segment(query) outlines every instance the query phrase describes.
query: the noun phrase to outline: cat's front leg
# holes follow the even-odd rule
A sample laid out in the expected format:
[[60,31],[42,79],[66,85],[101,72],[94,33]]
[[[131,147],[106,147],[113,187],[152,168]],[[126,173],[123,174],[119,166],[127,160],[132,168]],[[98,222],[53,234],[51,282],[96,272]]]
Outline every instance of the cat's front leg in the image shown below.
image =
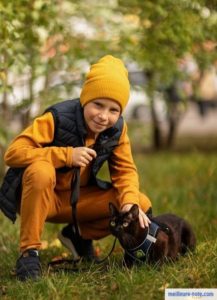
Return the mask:
[[129,255],[125,252],[123,261],[123,265],[128,268],[132,268],[135,263],[135,259]]

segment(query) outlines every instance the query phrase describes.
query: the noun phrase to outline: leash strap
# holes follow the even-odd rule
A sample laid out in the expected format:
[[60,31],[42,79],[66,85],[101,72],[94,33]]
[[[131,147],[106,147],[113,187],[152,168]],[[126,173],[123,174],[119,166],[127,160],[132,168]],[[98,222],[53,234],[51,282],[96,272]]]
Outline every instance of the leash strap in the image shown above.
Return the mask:
[[[79,268],[78,265],[80,261],[81,260],[65,259],[61,259],[55,260],[48,263],[48,268],[54,268],[52,269],[56,272],[63,271],[72,272],[85,271],[89,269],[85,268]],[[118,238],[115,238],[113,244],[113,245],[109,253],[103,259],[97,260],[95,262],[96,264],[100,264],[107,260],[113,251],[115,247],[117,239]]]
[[72,208],[72,218],[73,222],[72,229],[75,235],[76,243],[80,244],[82,253],[81,254],[84,252],[83,240],[80,234],[80,232],[77,220],[77,204],[80,194],[80,169],[81,168],[78,167],[74,168],[73,175],[71,183],[71,196],[70,201]]
[[75,227],[77,232],[80,234],[79,231],[77,221],[76,212],[76,208],[77,204],[80,194],[80,168],[76,167],[74,170],[71,185],[71,200],[70,198],[71,205],[73,209],[72,212],[72,216],[74,223],[74,227]]
[[[80,167],[75,167],[73,170],[73,175],[71,183],[71,194],[70,203],[72,207],[72,216],[73,224],[72,229],[75,235],[76,243],[80,244],[81,248],[81,256],[84,252],[84,244],[80,232],[77,219],[77,203],[79,199],[80,193]],[[110,139],[105,142],[106,143],[100,144],[96,143],[89,146],[89,148],[93,149],[97,152],[98,156],[100,152],[108,151],[106,150],[109,148],[114,147],[117,145],[117,141],[115,140]],[[115,246],[115,241],[112,249],[105,259],[101,260],[103,261],[111,254]]]
[[[71,192],[70,203],[72,207],[72,218],[73,222],[72,229],[75,235],[75,242],[79,244],[81,248],[81,256],[84,252],[84,245],[82,237],[81,237],[77,219],[77,204],[80,194],[80,167],[74,167],[73,170],[73,175],[71,183]],[[102,145],[94,144],[88,147],[94,149],[98,155],[100,151],[105,151],[110,147],[114,147],[117,145],[117,141],[110,140],[108,141]],[[54,261],[49,263],[48,266],[54,266],[66,263],[75,264],[79,261],[74,260],[60,259],[61,260]],[[113,251],[115,247],[116,241],[116,237],[115,239],[112,248],[109,253],[106,257],[102,259],[97,261],[97,264],[103,263],[110,256]],[[64,268],[57,268],[60,270],[66,270],[66,268],[62,267]],[[71,271],[75,272],[79,269],[76,268]]]
[[[73,224],[72,229],[75,235],[76,241],[76,242],[80,243],[82,251],[83,253],[83,240],[80,234],[80,232],[77,220],[77,204],[80,194],[80,167],[76,167],[74,168],[73,169],[73,175],[71,183],[71,194],[70,203],[72,207],[72,216]],[[101,151],[106,151],[106,149],[110,147],[114,147],[117,143],[116,141],[111,140],[107,141],[103,144],[93,144],[88,147],[94,149],[97,153]]]
[[115,238],[113,244],[113,245],[110,251],[106,256],[105,258],[104,256],[104,258],[97,261],[95,262],[98,264],[100,264],[107,260],[113,251],[115,247],[117,239],[118,238]]

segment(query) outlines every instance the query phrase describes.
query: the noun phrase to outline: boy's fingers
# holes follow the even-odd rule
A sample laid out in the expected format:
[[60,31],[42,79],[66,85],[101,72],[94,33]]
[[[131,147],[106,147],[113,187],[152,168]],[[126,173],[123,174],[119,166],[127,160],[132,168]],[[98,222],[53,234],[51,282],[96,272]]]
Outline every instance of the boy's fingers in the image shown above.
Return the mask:
[[143,229],[145,227],[149,227],[149,225],[151,222],[144,212],[140,210],[139,218],[140,224],[140,225]]
[[145,227],[143,221],[142,217],[143,216],[139,215],[139,219],[140,227],[143,228]]
[[81,163],[87,165],[88,165],[90,160],[84,157],[83,156]]
[[87,149],[87,153],[90,155],[92,155],[90,156],[96,158],[97,155],[95,150],[89,148],[85,148]]
[[148,223],[147,219],[143,219],[144,225],[145,227],[149,227],[149,221]]
[[88,162],[92,161],[93,157],[89,154],[87,153],[86,152],[84,156],[83,156],[85,160],[88,160]]

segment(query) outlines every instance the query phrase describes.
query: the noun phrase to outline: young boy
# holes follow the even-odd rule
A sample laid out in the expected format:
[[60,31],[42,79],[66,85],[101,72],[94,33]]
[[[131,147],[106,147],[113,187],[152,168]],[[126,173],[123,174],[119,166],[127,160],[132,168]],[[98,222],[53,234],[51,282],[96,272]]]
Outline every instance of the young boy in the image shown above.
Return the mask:
[[[132,158],[130,144],[127,134],[127,127],[121,115],[128,101],[130,89],[128,78],[128,73],[122,61],[108,54],[90,67],[81,92],[80,99],[68,100],[54,105],[47,109],[43,115],[39,117],[12,142],[5,154],[5,163],[11,167],[6,177],[0,192],[0,207],[5,214],[15,222],[17,209],[20,215],[20,256],[17,261],[16,270],[18,279],[23,280],[30,278],[35,279],[41,275],[39,256],[38,251],[42,245],[40,239],[45,222],[64,223],[69,223],[61,232],[59,236],[61,242],[71,250],[74,256],[81,255],[88,259],[94,259],[92,240],[102,238],[109,235],[108,221],[109,217],[109,202],[112,202],[123,211],[128,211],[134,203],[138,204],[140,208],[140,225],[144,227],[149,225],[149,220],[146,214],[151,207],[151,202],[145,195],[139,192],[138,174]],[[73,192],[71,185],[74,167],[80,167],[80,195],[77,205],[77,219],[85,250],[81,251],[80,245],[75,243],[70,197]],[[111,178],[111,184],[96,178],[96,174],[106,160],[108,164]],[[20,198],[17,190],[17,186],[20,191]]]

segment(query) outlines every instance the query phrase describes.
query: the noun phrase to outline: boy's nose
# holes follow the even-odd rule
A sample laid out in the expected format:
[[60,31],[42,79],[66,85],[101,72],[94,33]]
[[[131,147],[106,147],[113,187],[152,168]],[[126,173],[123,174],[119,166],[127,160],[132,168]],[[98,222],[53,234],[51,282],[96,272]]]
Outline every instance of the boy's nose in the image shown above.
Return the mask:
[[108,118],[108,113],[106,112],[102,112],[98,115],[101,120],[107,120]]

